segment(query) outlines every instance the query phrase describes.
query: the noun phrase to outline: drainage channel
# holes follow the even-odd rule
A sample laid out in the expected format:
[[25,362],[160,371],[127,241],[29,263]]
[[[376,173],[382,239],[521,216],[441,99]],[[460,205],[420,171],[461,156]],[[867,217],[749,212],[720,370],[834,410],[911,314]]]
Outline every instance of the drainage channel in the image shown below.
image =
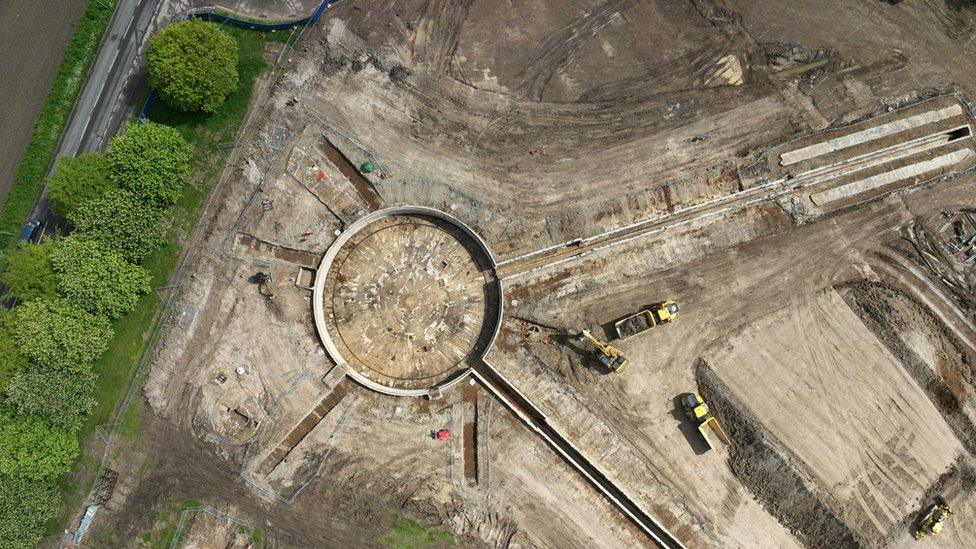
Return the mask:
[[279,444],[265,459],[258,468],[257,472],[262,475],[267,475],[289,456],[294,449],[349,392],[349,384],[339,384],[316,405],[307,415]]
[[615,506],[622,512],[656,544],[665,549],[684,549],[684,545],[610,480],[602,471],[589,461],[570,443],[549,425],[544,414],[487,363],[481,363],[473,368],[472,373],[489,391],[501,400],[524,422],[562,456],[564,460],[579,472]]
[[330,162],[345,176],[357,191],[361,198],[367,205],[370,211],[375,211],[381,209],[383,205],[381,197],[372,183],[367,180],[349,158],[323,134],[322,138],[322,151]]

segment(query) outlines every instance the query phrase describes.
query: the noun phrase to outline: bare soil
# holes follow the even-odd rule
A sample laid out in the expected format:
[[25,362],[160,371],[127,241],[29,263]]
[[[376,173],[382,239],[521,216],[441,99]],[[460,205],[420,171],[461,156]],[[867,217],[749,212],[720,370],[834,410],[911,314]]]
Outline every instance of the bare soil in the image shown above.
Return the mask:
[[[7,2],[0,5],[0,50],[3,54],[0,64],[0,72],[5,76],[0,81],[0,129],[0,204],[8,192],[41,108],[47,96],[65,50],[86,7],[84,2],[62,2],[55,0],[41,0],[21,3]],[[43,28],[43,35],[37,32]]]
[[802,476],[795,465],[799,461],[773,439],[772,435],[762,429],[760,421],[749,409],[736,399],[735,395],[703,359],[696,368],[696,383],[703,397],[714,406],[717,416],[734,442],[729,453],[729,463],[733,473],[755,496],[767,511],[794,534],[800,541],[809,546],[822,544],[833,547],[849,547],[858,545],[854,534],[817,494],[818,490],[814,484]]
[[[760,2],[747,6],[704,0],[685,3],[588,0],[571,4],[535,2],[499,9],[493,2],[339,3],[306,38],[261,106],[202,228],[204,237],[176,306],[197,311],[192,323],[173,323],[160,345],[145,389],[147,452],[158,457],[143,478],[121,475],[105,531],[120,545],[144,530],[154,510],[174,494],[235,507],[282,543],[310,546],[372,546],[400,514],[451,532],[463,546],[647,546],[649,540],[483,388],[464,383],[430,399],[390,398],[353,385],[320,346],[310,316],[312,294],[297,281],[350,222],[379,207],[404,204],[436,207],[462,220],[484,237],[500,265],[506,317],[486,362],[525,395],[550,426],[685,545],[695,547],[900,546],[909,542],[912,522],[934,496],[945,496],[957,510],[943,540],[960,542],[976,528],[972,465],[972,309],[965,307],[972,267],[943,262],[931,241],[906,237],[917,223],[949,208],[974,207],[971,162],[946,167],[933,180],[901,179],[818,210],[810,196],[845,179],[791,180],[775,152],[853,132],[846,124],[877,127],[938,103],[960,105],[962,120],[975,87],[964,42],[974,29],[970,12],[939,3]],[[622,375],[599,370],[578,333],[585,328],[611,337],[615,320],[669,297],[681,302],[678,320],[615,344],[632,362]],[[732,435],[732,445],[708,449],[675,401],[678,394],[699,390]],[[931,157],[889,157],[889,148],[910,147],[905,135],[810,161],[815,170],[877,154],[897,168]],[[273,300],[248,281],[257,271],[273,273]],[[341,382],[350,390],[332,406],[319,407]],[[429,436],[442,427],[455,433],[447,442]],[[354,170],[368,159],[378,166],[370,175]]]

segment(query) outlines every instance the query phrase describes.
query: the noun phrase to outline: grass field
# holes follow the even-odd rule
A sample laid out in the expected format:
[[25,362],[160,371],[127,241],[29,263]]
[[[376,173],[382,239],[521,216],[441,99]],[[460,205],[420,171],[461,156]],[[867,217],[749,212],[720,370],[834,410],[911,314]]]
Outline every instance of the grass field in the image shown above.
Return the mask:
[[[232,141],[238,133],[251,99],[255,82],[269,67],[262,54],[268,41],[287,41],[289,33],[262,33],[231,28],[224,28],[239,42],[239,87],[216,112],[210,115],[180,113],[157,101],[149,118],[153,121],[173,126],[189,141],[193,155],[190,184],[185,187],[183,196],[171,210],[172,224],[165,244],[148,258],[143,265],[152,273],[153,287],[160,288],[168,284],[182,256],[185,240],[192,232],[225,164],[218,146]],[[134,368],[146,354],[151,352],[157,325],[164,311],[164,304],[159,294],[153,292],[142,297],[132,313],[114,322],[115,335],[106,351],[93,366],[99,378],[95,388],[96,405],[80,435],[82,440],[90,440],[96,427],[110,421],[119,401],[127,387],[139,388],[145,371],[133,372]],[[86,492],[77,488],[89,486],[99,462],[82,457],[72,474],[63,483],[66,511],[77,508]],[[123,415],[120,435],[130,441],[137,440],[141,429],[141,403],[136,395],[136,403]]]
[[54,154],[72,109],[84,83],[85,77],[98,50],[102,37],[114,11],[115,0],[92,0],[89,4],[70,41],[27,145],[0,214],[0,251],[5,252],[17,244],[20,231],[28,216]]

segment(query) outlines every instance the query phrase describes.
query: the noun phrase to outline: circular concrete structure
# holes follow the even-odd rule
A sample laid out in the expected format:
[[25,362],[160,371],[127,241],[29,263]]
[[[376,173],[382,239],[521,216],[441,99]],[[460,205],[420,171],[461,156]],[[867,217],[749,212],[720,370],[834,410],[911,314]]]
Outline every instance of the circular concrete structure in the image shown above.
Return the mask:
[[330,247],[318,270],[313,298],[316,326],[327,351],[337,363],[345,365],[351,376],[364,385],[387,394],[417,396],[460,381],[469,370],[472,360],[480,359],[488,351],[499,329],[501,314],[501,287],[496,277],[494,259],[482,240],[464,224],[443,212],[419,207],[402,207],[375,212],[355,222]]

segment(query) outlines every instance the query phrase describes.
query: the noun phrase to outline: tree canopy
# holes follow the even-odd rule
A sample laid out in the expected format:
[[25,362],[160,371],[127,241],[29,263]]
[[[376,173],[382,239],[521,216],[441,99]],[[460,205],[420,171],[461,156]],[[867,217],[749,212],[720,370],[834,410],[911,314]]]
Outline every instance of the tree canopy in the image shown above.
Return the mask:
[[150,84],[159,91],[161,98],[172,107],[186,112],[199,111],[213,113],[238,86],[238,48],[235,39],[224,32],[214,23],[194,19],[169,25],[150,39],[147,51],[147,61]]
[[143,203],[133,193],[122,190],[114,190],[97,199],[88,202],[73,212],[69,217],[75,227],[75,234],[97,242],[120,255],[125,259],[134,263],[140,263],[163,243],[166,230],[164,222],[165,211],[152,204]]
[[113,333],[109,319],[86,312],[80,307],[62,299],[51,302],[39,301],[23,303],[16,308],[8,324],[11,335],[23,355],[37,366],[49,366],[77,372],[86,367],[105,351]]
[[60,505],[61,497],[56,484],[49,481],[40,481],[0,474],[0,547],[9,548],[35,547],[45,533],[45,523],[57,516]]
[[3,392],[12,377],[27,367],[27,360],[21,353],[19,348],[12,337],[7,326],[7,321],[10,313],[3,313],[4,318],[0,322],[0,392]]
[[57,368],[32,366],[21,371],[13,376],[6,388],[7,402],[16,407],[18,413],[39,415],[58,427],[75,430],[80,427],[85,417],[91,410],[95,403],[93,395],[95,376],[89,365],[69,373]]
[[51,263],[51,254],[53,250],[53,240],[47,240],[40,244],[27,243],[7,256],[7,268],[0,275],[0,280],[7,285],[11,294],[24,301],[51,299],[56,296],[56,282]]
[[150,275],[143,267],[126,262],[122,257],[95,241],[74,235],[60,240],[52,256],[52,264],[57,277],[59,294],[68,301],[93,314],[106,316],[112,319],[120,317],[132,309],[141,295],[150,291]]
[[46,188],[49,196],[53,202],[52,210],[57,214],[63,217],[67,216],[80,205],[99,197],[115,186],[109,178],[109,164],[107,156],[103,153],[98,151],[88,153],[75,157],[63,157],[59,159],[54,172],[46,182]]
[[170,205],[179,199],[190,170],[191,155],[188,143],[176,129],[165,125],[146,121],[129,123],[124,134],[110,139],[108,155],[110,167],[110,178],[122,188],[130,191],[141,200],[161,207]]
[[50,480],[58,478],[69,470],[73,461],[80,451],[79,442],[73,431],[61,428],[32,415],[12,415],[0,414],[0,475],[25,478],[35,480]]

